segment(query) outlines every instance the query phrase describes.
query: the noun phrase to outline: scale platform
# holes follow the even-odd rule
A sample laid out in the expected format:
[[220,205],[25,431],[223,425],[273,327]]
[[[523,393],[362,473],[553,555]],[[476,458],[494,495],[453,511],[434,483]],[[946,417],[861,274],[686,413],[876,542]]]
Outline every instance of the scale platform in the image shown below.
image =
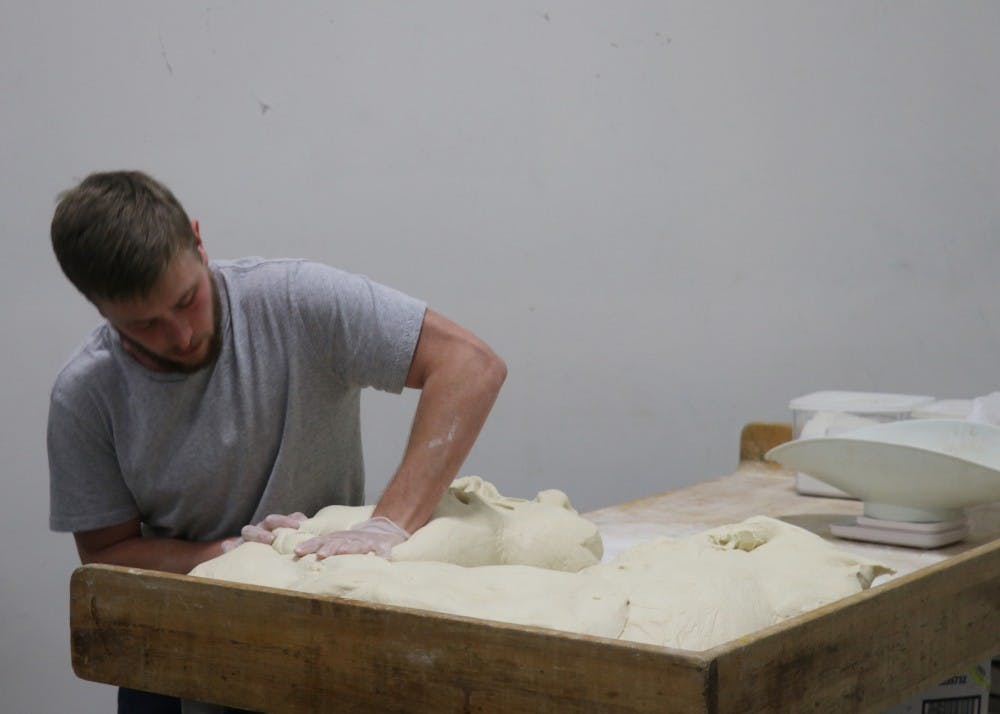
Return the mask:
[[919,523],[900,521],[891,521],[859,515],[855,520],[830,524],[830,530],[833,535],[846,539],[926,549],[933,549],[959,542],[968,535],[969,529],[966,519],[939,522]]
[[968,534],[964,510],[968,506],[1000,500],[1000,428],[990,425],[954,420],[925,420],[921,419],[886,423],[858,429],[831,437],[819,437],[795,440],[770,449],[765,458],[811,475],[864,502],[864,515],[856,521],[831,527],[832,532],[839,537],[923,548],[935,548],[959,541]]

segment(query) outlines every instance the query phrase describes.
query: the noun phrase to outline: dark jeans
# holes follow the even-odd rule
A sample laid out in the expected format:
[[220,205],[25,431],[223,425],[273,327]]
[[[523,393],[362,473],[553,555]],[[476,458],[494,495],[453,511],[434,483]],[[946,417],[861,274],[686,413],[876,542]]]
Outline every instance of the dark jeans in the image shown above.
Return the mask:
[[[182,709],[181,699],[159,694],[124,688],[118,688],[118,714],[182,714]],[[217,707],[218,714],[254,714],[245,710],[226,707]]]
[[181,703],[179,698],[120,687],[118,693],[118,714],[181,714]]

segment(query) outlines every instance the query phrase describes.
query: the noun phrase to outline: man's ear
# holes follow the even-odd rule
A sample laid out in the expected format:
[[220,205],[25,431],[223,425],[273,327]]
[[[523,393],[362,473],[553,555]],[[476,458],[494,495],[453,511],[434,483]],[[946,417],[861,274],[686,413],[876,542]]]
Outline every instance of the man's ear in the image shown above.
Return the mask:
[[198,220],[192,220],[191,223],[192,231],[196,240],[196,244],[195,247],[201,258],[203,263],[207,265],[208,261],[207,255],[200,234],[200,228]]

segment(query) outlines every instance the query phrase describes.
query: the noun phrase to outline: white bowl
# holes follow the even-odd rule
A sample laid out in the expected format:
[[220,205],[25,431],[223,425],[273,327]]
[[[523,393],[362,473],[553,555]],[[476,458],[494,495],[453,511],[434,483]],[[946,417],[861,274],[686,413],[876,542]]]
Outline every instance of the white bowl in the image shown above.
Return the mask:
[[955,420],[929,420],[923,419],[893,422],[862,428],[831,437],[821,437],[791,441],[771,449],[765,458],[811,475],[864,501],[864,515],[885,520],[923,522],[956,520],[963,517],[962,508],[1000,499],[1000,427]]

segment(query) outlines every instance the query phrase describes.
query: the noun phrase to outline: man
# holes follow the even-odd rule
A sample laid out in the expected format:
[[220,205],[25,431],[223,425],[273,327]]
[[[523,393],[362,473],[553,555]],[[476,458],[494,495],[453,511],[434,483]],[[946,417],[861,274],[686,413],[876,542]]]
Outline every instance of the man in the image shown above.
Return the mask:
[[[486,419],[506,375],[505,365],[481,340],[414,299],[364,278],[308,261],[250,259],[209,262],[199,229],[167,188],[140,172],[95,173],[61,196],[50,228],[53,248],[64,273],[105,318],[62,369],[52,389],[48,430],[52,530],[73,532],[81,561],[125,565],[183,573],[247,539],[269,542],[274,527],[292,525],[327,504],[362,504],[364,484],[359,418],[360,390],[367,386],[398,393],[404,386],[422,390],[405,453],[369,522],[301,544],[298,554],[387,553],[425,523],[463,462]],[[139,694],[121,690],[119,712]],[[155,711],[148,700],[132,710]]]

